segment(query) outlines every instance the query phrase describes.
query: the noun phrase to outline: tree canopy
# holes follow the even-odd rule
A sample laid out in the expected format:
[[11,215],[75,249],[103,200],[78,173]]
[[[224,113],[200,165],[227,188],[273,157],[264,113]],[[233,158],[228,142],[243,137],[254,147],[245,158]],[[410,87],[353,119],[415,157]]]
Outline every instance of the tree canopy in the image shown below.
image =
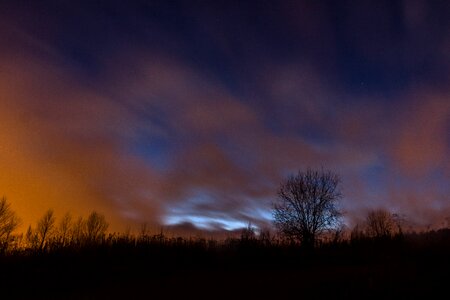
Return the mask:
[[288,237],[300,241],[305,247],[314,247],[317,237],[325,230],[329,228],[334,228],[338,223],[341,213],[338,208],[338,201],[342,197],[339,188],[340,179],[338,175],[329,171],[307,169],[305,172],[299,171],[296,175],[292,175],[282,182],[278,191],[278,198],[273,207],[273,211],[274,223],[281,233]]

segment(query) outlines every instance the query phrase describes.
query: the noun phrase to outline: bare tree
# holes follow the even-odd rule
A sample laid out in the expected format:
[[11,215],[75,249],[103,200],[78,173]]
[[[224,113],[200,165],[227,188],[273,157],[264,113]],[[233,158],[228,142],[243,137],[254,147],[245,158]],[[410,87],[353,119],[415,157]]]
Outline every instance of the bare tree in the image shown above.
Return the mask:
[[244,242],[254,241],[256,240],[256,236],[255,229],[252,225],[250,221],[245,229],[244,227],[241,231],[241,241]]
[[289,238],[300,241],[302,245],[308,248],[314,247],[317,238],[324,230],[336,227],[338,225],[341,214],[337,207],[337,203],[341,196],[338,186],[340,182],[340,178],[337,174],[327,171],[316,171],[309,169],[305,172],[299,171],[297,175],[290,176],[283,182],[282,182],[278,191],[278,201],[273,204],[273,211],[274,223],[280,232]]
[[0,201],[0,249],[3,250],[7,249],[11,241],[12,237],[12,232],[17,228],[20,223],[19,219],[16,215],[14,211],[11,210],[10,205],[4,196]]
[[34,250],[38,249],[39,241],[38,236],[35,230],[32,229],[31,225],[30,225],[27,230],[25,237],[26,242],[28,247]]
[[85,239],[86,233],[86,223],[82,217],[80,216],[77,220],[73,225],[71,235],[71,243],[73,243],[79,245],[83,243]]
[[346,233],[347,231],[347,227],[343,224],[342,224],[338,227],[337,227],[330,232],[331,234],[331,242],[335,244],[337,244],[345,240]]
[[48,210],[38,222],[36,232],[39,242],[39,250],[43,251],[46,246],[47,246],[51,236],[53,233],[55,225],[55,219],[54,215],[53,210]]
[[360,224],[356,224],[351,231],[350,236],[350,240],[354,242],[365,238],[365,236],[364,227]]
[[72,216],[70,213],[66,213],[62,219],[61,220],[58,227],[58,238],[60,245],[64,247],[69,241],[72,229]]
[[261,243],[266,246],[271,245],[274,239],[272,235],[270,230],[267,228],[261,228],[260,231],[259,236],[258,238]]
[[102,215],[94,211],[89,216],[86,222],[86,230],[87,238],[88,242],[97,242],[101,241],[104,237],[105,235],[109,225],[106,221],[105,217]]
[[384,209],[376,209],[378,210],[373,210],[368,213],[366,219],[366,230],[368,235],[375,238],[391,237],[396,229],[396,223],[393,215],[388,211]]

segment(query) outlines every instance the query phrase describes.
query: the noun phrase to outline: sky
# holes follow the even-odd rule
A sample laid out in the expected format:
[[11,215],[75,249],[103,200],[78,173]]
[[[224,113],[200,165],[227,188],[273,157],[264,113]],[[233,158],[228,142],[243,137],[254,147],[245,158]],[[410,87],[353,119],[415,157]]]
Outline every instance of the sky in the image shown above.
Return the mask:
[[403,215],[419,226],[441,226],[450,215],[450,1],[445,1],[155,1],[0,1],[0,195],[5,195],[26,226],[33,223],[51,207],[58,217],[69,211],[76,215],[86,215],[94,209],[106,215],[114,231],[145,222],[155,227],[165,226],[189,230],[232,230],[249,224],[264,228],[271,225],[271,207],[280,184],[288,175],[307,168],[322,168],[339,174],[343,196],[340,206],[349,225],[362,219],[368,210],[382,207]]

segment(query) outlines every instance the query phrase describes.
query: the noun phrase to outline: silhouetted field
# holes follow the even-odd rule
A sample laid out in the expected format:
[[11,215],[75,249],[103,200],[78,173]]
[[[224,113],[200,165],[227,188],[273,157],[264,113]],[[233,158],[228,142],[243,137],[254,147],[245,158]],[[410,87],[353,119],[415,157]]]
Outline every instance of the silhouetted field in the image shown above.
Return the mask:
[[309,299],[320,298],[397,299],[418,298],[431,299],[442,293],[446,294],[450,276],[450,229],[419,234],[412,234],[383,239],[362,238],[324,244],[313,250],[305,250],[297,245],[275,240],[262,240],[255,237],[220,241],[199,239],[167,238],[163,236],[111,236],[101,242],[63,247],[48,247],[44,250],[19,249],[0,256],[0,278],[2,294],[1,299],[112,299],[222,298],[235,299],[271,298],[276,299],[288,298]]

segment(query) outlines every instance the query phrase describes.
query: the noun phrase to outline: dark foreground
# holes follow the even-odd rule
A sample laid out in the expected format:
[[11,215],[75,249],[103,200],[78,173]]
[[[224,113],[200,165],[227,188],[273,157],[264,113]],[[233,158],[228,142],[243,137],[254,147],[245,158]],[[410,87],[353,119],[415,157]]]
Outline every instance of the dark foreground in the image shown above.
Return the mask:
[[0,257],[0,299],[172,299],[176,298],[201,299],[257,299],[281,299],[285,298],[308,299],[354,298],[361,299],[404,299],[413,298],[434,299],[441,295],[448,296],[450,284],[450,236],[448,232],[436,238],[432,236],[374,241],[368,240],[335,243],[323,246],[313,251],[306,251],[294,246],[237,240],[223,244],[211,241],[199,240],[195,241],[175,240],[158,243],[119,242],[112,245],[99,245],[77,249],[59,249],[49,253],[21,252]]

